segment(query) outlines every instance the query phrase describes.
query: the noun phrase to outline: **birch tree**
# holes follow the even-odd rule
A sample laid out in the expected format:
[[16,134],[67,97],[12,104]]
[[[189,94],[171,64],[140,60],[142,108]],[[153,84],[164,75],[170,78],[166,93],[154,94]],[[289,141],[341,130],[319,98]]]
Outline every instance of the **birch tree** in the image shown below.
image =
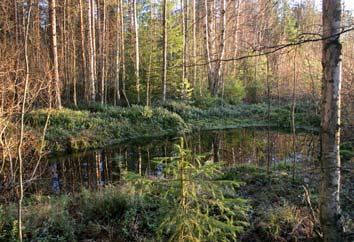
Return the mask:
[[140,103],[140,73],[139,75],[140,69],[139,70],[140,65],[139,48],[139,30],[137,16],[137,4],[136,0],[133,0],[133,28],[135,39],[134,38],[135,57],[135,74],[136,84],[137,98],[137,102]]
[[89,0],[87,12],[88,18],[88,35],[89,51],[88,49],[89,57],[89,72],[90,92],[91,96],[90,99],[91,101],[95,101],[95,63],[94,65],[95,59],[94,39],[95,38],[93,30],[94,29],[93,25],[94,25],[92,16],[93,10],[92,12],[93,4],[93,0]]
[[341,91],[341,64],[342,48],[340,40],[341,22],[342,4],[342,0],[323,0],[323,36],[326,37],[323,41],[322,58],[323,73],[322,86],[322,103],[321,126],[321,172],[320,199],[320,217],[321,225],[325,242],[343,241],[342,234],[343,230],[341,222],[340,201],[340,179],[341,175],[340,171],[341,167],[339,146],[340,144],[340,131]]

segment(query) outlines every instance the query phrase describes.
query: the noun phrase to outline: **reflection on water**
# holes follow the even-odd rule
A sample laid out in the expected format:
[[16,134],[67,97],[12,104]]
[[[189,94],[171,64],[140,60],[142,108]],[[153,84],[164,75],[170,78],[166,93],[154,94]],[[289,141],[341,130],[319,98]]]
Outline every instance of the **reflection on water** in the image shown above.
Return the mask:
[[[108,183],[114,183],[120,180],[122,175],[126,170],[136,172],[137,174],[149,176],[161,176],[163,169],[162,165],[156,166],[152,160],[156,157],[164,157],[174,155],[174,144],[178,143],[178,138],[162,140],[136,141],[109,147],[100,150],[84,152],[80,153],[57,157],[49,161],[50,166],[42,167],[41,177],[31,185],[28,191],[31,192],[40,191],[44,193],[52,193],[75,192],[83,188],[97,189]],[[294,154],[292,146],[292,135],[277,131],[269,131],[258,128],[254,129],[247,129],[238,129],[219,131],[207,131],[195,132],[185,137],[186,143],[186,147],[191,150],[194,154],[206,154],[207,158],[215,162],[224,161],[229,165],[243,163],[250,163],[259,166],[271,166],[280,162],[286,162],[291,163],[294,159]],[[298,134],[296,140],[296,147],[295,158],[296,162],[312,162],[317,155],[318,145],[318,136],[311,134]]]

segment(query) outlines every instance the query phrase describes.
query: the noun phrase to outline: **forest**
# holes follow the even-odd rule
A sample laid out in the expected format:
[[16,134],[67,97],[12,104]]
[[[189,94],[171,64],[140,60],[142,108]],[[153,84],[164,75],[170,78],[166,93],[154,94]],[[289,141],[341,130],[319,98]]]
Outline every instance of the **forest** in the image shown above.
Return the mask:
[[329,242],[354,241],[354,4],[352,0],[0,0],[0,241],[158,241],[195,242],[236,241],[251,242],[322,241]]

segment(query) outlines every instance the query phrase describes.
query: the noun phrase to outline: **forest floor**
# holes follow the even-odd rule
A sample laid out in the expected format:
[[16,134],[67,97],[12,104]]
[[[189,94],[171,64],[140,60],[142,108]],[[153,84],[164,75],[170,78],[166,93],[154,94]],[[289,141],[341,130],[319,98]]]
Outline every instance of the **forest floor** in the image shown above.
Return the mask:
[[[51,196],[34,195],[25,199],[23,212],[25,241],[156,241],[156,231],[159,227],[161,215],[158,211],[162,205],[160,197],[153,197],[138,193],[126,192],[132,190],[120,186],[108,186],[97,191],[91,191],[85,190],[78,194]],[[318,170],[308,164],[296,167],[295,180],[292,176],[293,165],[283,163],[272,167],[269,174],[266,169],[250,165],[238,165],[224,170],[223,178],[244,183],[237,191],[240,197],[246,199],[248,206],[248,225],[238,235],[239,240],[244,242],[285,241],[319,241],[320,229],[318,219]],[[354,227],[352,219],[354,215],[352,202],[354,198],[353,189],[354,174],[347,169],[354,166],[353,161],[344,161],[344,178],[341,196],[344,223],[348,232],[353,231]],[[16,241],[16,203],[0,209],[0,241]]]
[[[195,129],[218,129],[253,126],[272,126],[279,129],[290,129],[291,106],[287,105],[272,107],[269,113],[267,104],[246,104],[236,105],[222,104],[195,104],[170,101],[160,106],[149,108],[141,106],[134,106],[127,108],[109,106],[91,105],[59,110],[42,109],[33,111],[26,116],[26,126],[37,136],[41,136],[49,114],[50,116],[45,136],[47,146],[44,148],[49,152],[76,151],[97,148],[129,139],[141,137],[172,136]],[[132,189],[120,184],[105,187],[97,191],[84,190],[76,194],[46,196],[38,194],[25,198],[23,212],[25,241],[120,241],[156,241],[156,231],[161,223],[159,209],[162,205],[160,198],[146,196],[130,192]],[[248,202],[247,216],[248,224],[238,235],[239,240],[247,242],[268,241],[317,241],[320,234],[318,218],[318,196],[319,172],[316,164],[297,164],[294,180],[292,173],[294,167],[290,164],[278,164],[269,170],[251,165],[239,165],[223,169],[223,179],[244,183],[237,190],[237,194]],[[353,231],[353,195],[354,174],[351,170],[354,164],[352,158],[353,150],[351,146],[343,154],[343,185],[341,197],[345,225],[348,231]],[[16,203],[0,207],[0,241],[16,241],[17,231],[17,212]],[[298,127],[313,130],[319,125],[319,119],[311,105],[299,104],[296,109],[296,123]]]
[[[47,146],[46,150],[52,153],[100,148],[112,144],[135,138],[147,138],[167,136],[174,136],[196,129],[206,130],[256,126],[269,126],[285,129],[290,128],[291,108],[288,104],[280,107],[271,108],[268,117],[268,109],[266,104],[248,104],[232,105],[224,103],[200,104],[170,101],[160,106],[150,108],[142,106],[123,107],[103,106],[96,104],[81,106],[69,109],[56,110],[42,109],[33,111],[26,115],[26,123],[29,129],[33,130],[36,135],[40,137],[48,117],[50,115],[48,126],[45,136]],[[310,105],[298,105],[296,111],[296,123],[299,128],[314,129],[319,126],[319,119]]]

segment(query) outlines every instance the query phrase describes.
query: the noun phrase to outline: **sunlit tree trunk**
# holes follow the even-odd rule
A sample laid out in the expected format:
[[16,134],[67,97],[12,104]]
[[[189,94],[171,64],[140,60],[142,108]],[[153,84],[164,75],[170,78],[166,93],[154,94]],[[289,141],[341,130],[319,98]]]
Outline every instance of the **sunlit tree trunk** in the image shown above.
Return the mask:
[[[22,151],[23,147],[24,132],[25,124],[24,122],[27,96],[29,87],[28,82],[29,84],[30,68],[29,64],[28,45],[28,41],[29,31],[31,12],[31,4],[32,4],[31,0],[29,2],[29,7],[27,12],[27,16],[25,24],[26,24],[24,34],[24,53],[26,73],[25,77],[25,81],[21,111],[21,118],[20,137],[17,149],[17,153],[19,165],[19,180],[18,215],[18,233],[19,241],[23,242],[22,229],[22,202],[24,194],[23,179],[23,170],[24,168]],[[55,2],[53,5],[51,2],[50,8],[55,7]]]
[[218,59],[217,66],[215,72],[217,75],[215,79],[215,88],[212,89],[212,93],[215,97],[217,95],[219,86],[222,81],[223,83],[223,75],[224,61],[221,61],[224,59],[225,55],[226,32],[226,0],[221,0],[221,11],[220,15],[221,21],[220,32],[221,30],[221,35],[218,53]]
[[79,0],[79,4],[80,20],[80,30],[81,50],[81,58],[82,64],[81,62],[83,74],[83,84],[85,91],[84,96],[86,101],[88,101],[88,93],[89,86],[87,82],[87,67],[86,54],[85,35],[84,16],[84,9],[82,0]]
[[342,4],[341,0],[323,0],[323,37],[330,37],[323,40],[322,64],[323,68],[322,93],[321,138],[321,174],[320,197],[320,218],[324,241],[328,242],[343,241],[342,235],[343,229],[341,221],[340,202],[340,170],[341,166],[340,159],[340,121],[341,99],[341,54],[342,46],[338,34],[341,30],[341,22]]
[[106,41],[106,4],[105,0],[102,0],[102,7],[101,14],[102,12],[101,21],[101,40],[100,44],[101,60],[101,83],[100,98],[101,104],[104,104],[105,98],[105,54],[106,56],[105,52],[106,48],[105,49]]
[[139,70],[140,66],[139,47],[139,27],[137,17],[137,0],[133,0],[133,25],[135,38],[134,42],[135,54],[135,74],[136,84],[137,98],[137,102],[140,103],[140,68]]
[[88,7],[88,34],[89,50],[88,49],[89,56],[89,72],[90,92],[91,96],[90,99],[91,101],[95,101],[95,67],[94,62],[95,58],[94,41],[95,36],[93,34],[93,20],[92,16],[93,0],[89,0]]
[[205,15],[204,19],[205,23],[205,37],[204,35],[205,41],[205,52],[207,63],[207,77],[208,81],[212,79],[211,73],[212,67],[210,51],[209,32],[209,12],[208,1],[210,0],[204,0]]
[[60,109],[62,107],[61,100],[60,86],[59,71],[58,61],[57,40],[56,19],[56,0],[50,0],[49,2],[50,14],[51,32],[52,48],[51,46],[52,54],[52,59],[54,75],[55,96],[56,98],[56,107]]
[[130,106],[129,100],[126,94],[125,78],[126,72],[125,53],[125,47],[124,22],[124,4],[123,0],[120,0],[120,21],[121,29],[120,27],[121,41],[121,54],[122,72],[122,92],[128,106]]

